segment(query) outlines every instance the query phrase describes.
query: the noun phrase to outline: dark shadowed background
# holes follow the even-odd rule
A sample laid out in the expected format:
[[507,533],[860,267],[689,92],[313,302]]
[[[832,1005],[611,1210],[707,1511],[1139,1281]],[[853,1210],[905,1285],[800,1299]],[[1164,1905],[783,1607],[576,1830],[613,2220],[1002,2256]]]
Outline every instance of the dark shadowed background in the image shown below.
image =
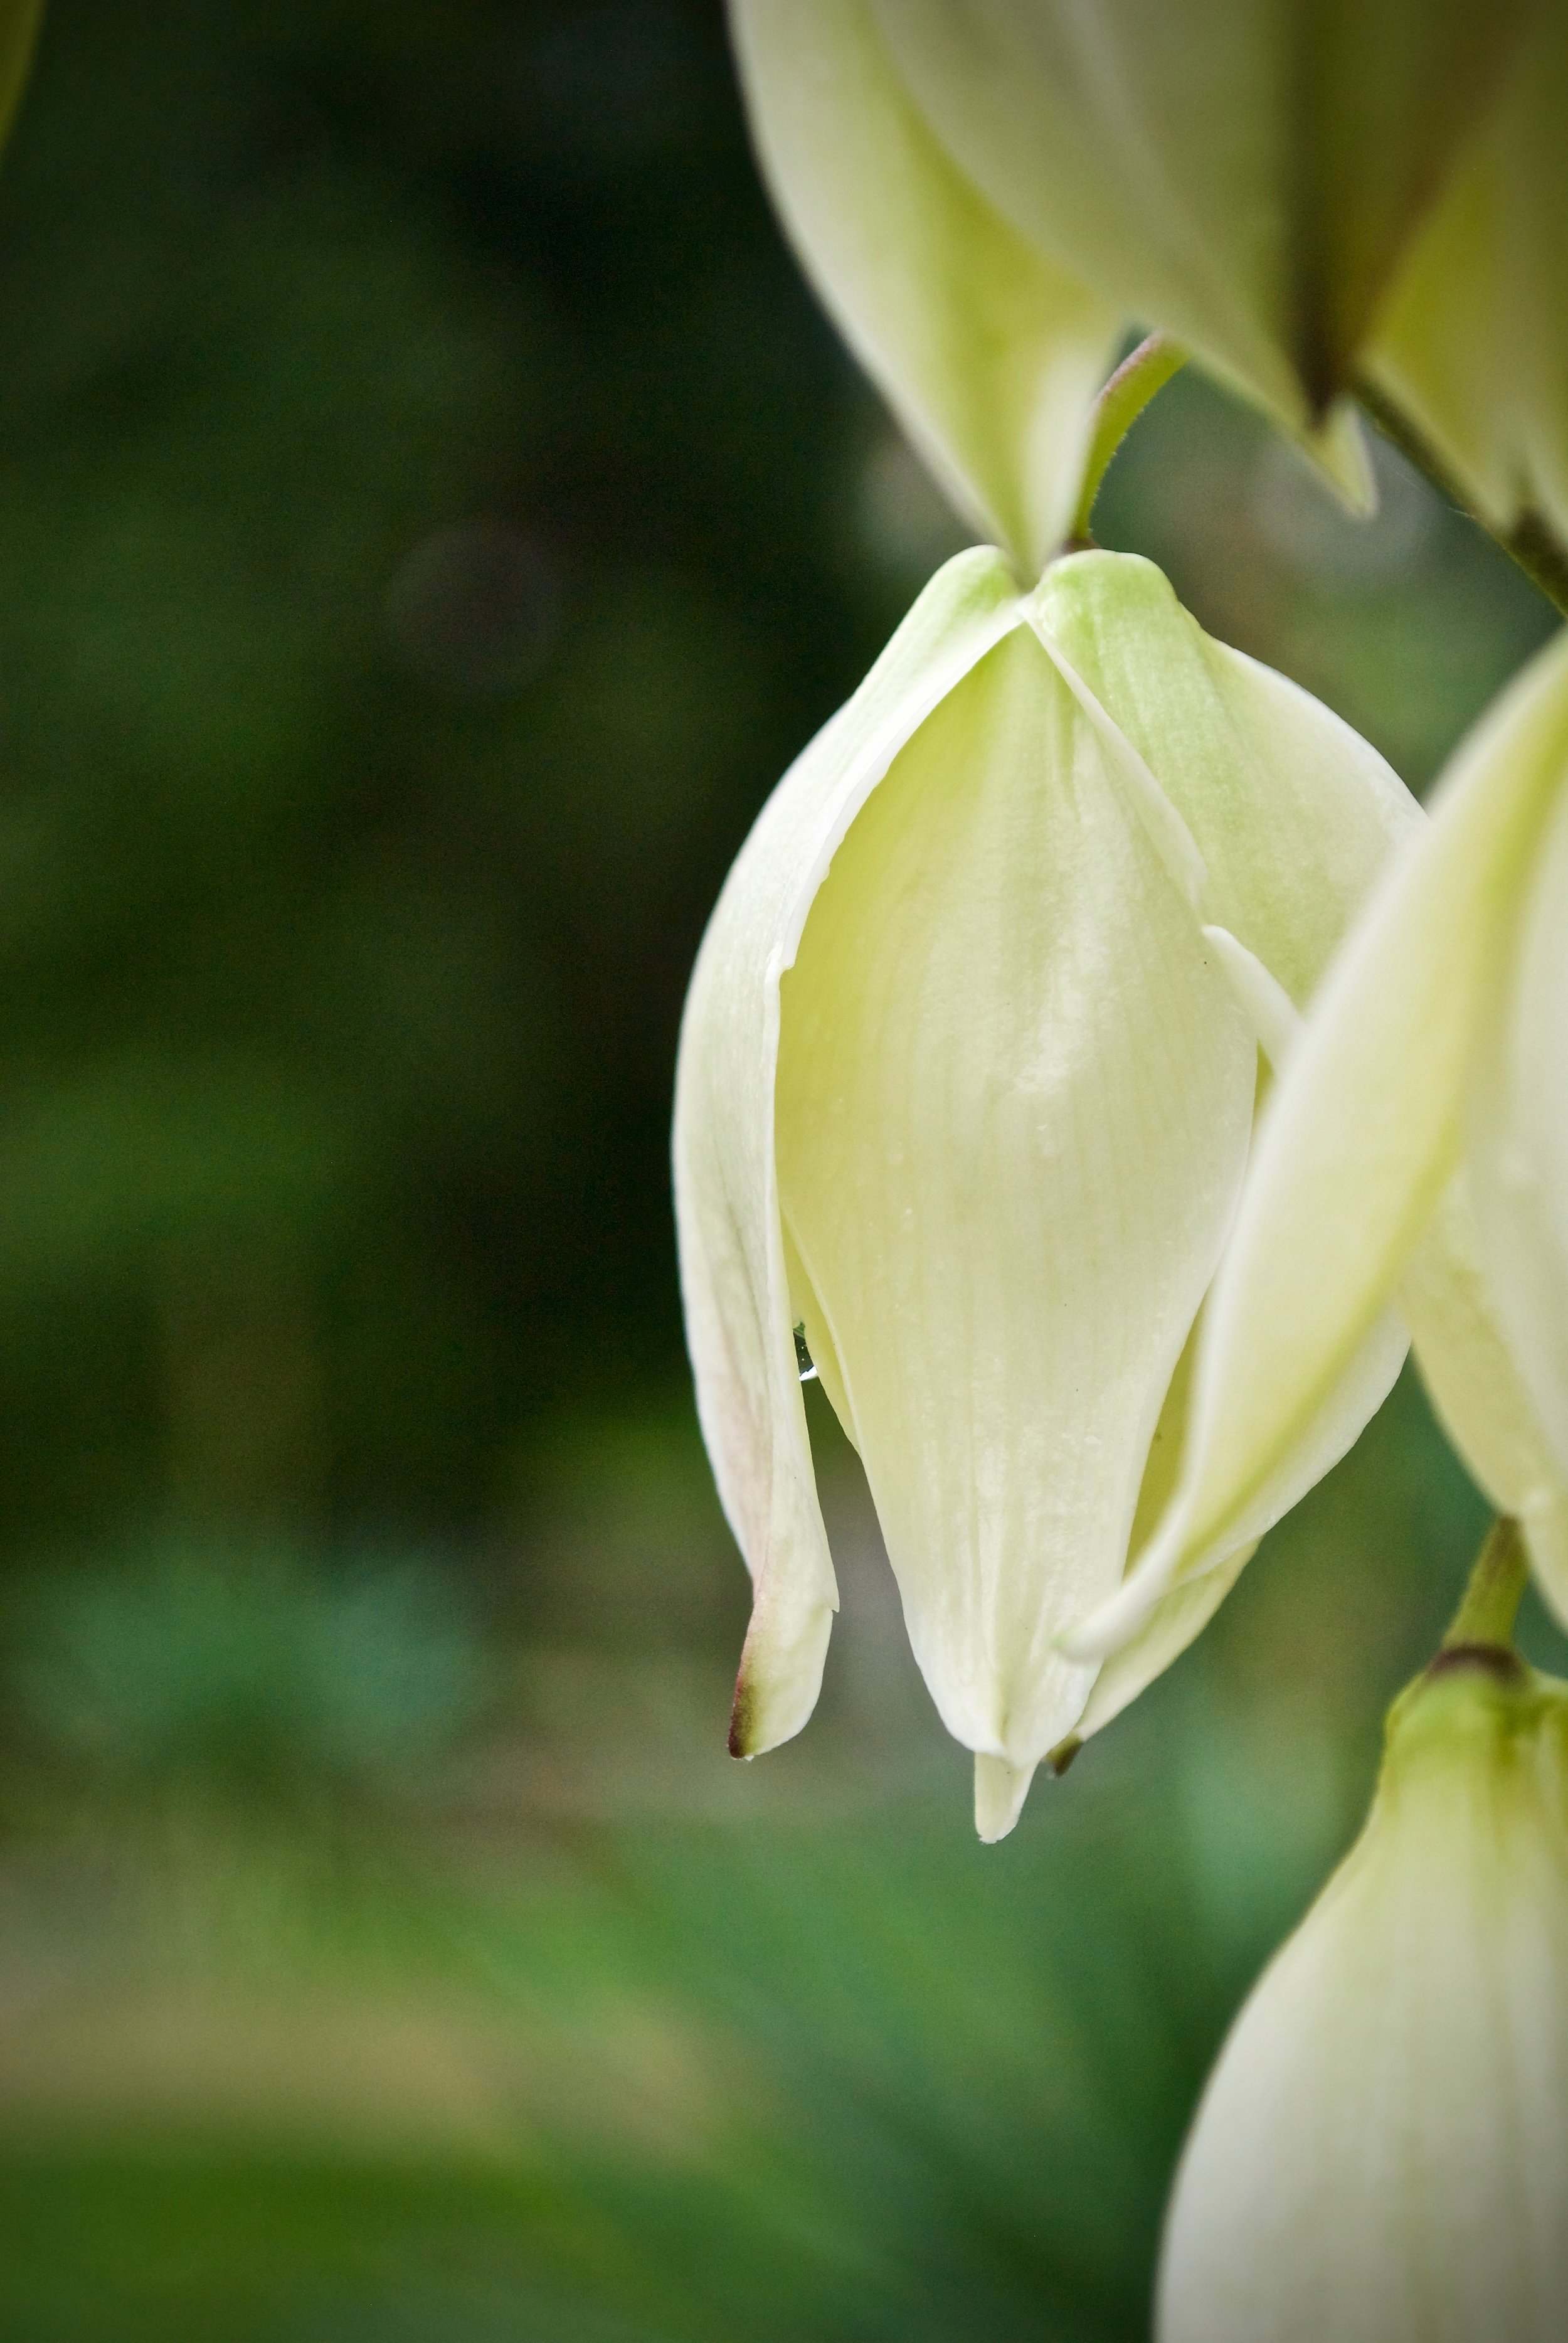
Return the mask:
[[[1351,1834],[1370,1789],[1381,1709],[1438,1634],[1485,1517],[1407,1379],[1350,1462],[1274,1535],[1206,1639],[990,1851],[970,1835],[968,1768],[919,1686],[853,1458],[815,1415],[847,1598],[821,1714],[800,1742],[748,1769],[722,1754],[746,1594],[696,1440],[679,1329],[665,1149],[683,982],[722,873],[778,772],[855,683],[935,564],[963,541],[801,287],[752,174],[717,7],[689,0],[56,0],[0,188],[0,2322],[14,2343],[993,2343],[1141,2336],[1165,2180],[1201,2077],[1241,1992]],[[1380,518],[1360,528],[1243,413],[1181,377],[1135,430],[1100,507],[1103,541],[1151,554],[1206,626],[1318,690],[1420,786],[1550,618],[1503,558],[1390,456]]]

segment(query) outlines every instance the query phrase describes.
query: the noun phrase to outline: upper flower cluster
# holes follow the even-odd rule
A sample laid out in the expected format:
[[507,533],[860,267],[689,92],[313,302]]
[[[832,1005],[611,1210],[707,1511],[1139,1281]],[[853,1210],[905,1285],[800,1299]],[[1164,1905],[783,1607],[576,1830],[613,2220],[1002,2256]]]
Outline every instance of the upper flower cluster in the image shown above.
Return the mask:
[[1502,535],[1540,528],[1568,543],[1568,11],[1523,0],[731,0],[737,50],[763,167],[807,269],[860,357],[958,502],[1032,573],[1061,544],[1076,504],[1093,396],[1128,328],[1163,332],[1312,447],[1353,502],[1370,494],[1348,390],[1390,404],[1451,473],[1471,507]]

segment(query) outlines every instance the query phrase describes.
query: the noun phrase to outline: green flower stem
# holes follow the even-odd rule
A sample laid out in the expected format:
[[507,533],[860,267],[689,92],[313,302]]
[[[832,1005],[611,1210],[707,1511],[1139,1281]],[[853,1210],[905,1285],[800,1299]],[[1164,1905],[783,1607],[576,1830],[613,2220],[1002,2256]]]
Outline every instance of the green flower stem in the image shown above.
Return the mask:
[[1187,352],[1165,335],[1154,334],[1140,344],[1106,381],[1096,400],[1093,428],[1084,480],[1069,541],[1069,549],[1081,549],[1091,544],[1090,527],[1093,507],[1109,465],[1131,426],[1156,394],[1186,362]]
[[1479,1554],[1464,1594],[1442,1642],[1442,1651],[1496,1647],[1512,1652],[1515,1616],[1528,1577],[1528,1558],[1518,1523],[1505,1514],[1495,1522]]
[[1360,377],[1352,386],[1357,399],[1383,434],[1449,502],[1470,518],[1496,541],[1562,616],[1568,617],[1568,552],[1538,513],[1530,512],[1507,534],[1493,530],[1470,508],[1445,466],[1405,415],[1377,386]]

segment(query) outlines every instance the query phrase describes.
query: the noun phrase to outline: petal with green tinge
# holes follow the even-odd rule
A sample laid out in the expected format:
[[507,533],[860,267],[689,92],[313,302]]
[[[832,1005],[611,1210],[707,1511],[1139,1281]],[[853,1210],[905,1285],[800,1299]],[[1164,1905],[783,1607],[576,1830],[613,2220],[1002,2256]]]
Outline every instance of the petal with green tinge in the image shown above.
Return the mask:
[[1533,1676],[1502,1651],[1442,1665],[1395,1704],[1377,1801],[1360,1841],[1254,1990],[1223,2048],[1182,2157],[1163,2241],[1155,2328],[1164,2343],[1553,2343],[1568,2298],[1568,1688]]
[[1562,133],[1568,105],[1568,15],[1560,7],[1542,7],[1532,35],[1445,188],[1400,277],[1367,354],[1367,373],[1419,428],[1463,495],[1490,527],[1505,534],[1533,515],[1568,546],[1568,145]]
[[[1467,1171],[1452,1181],[1400,1282],[1399,1303],[1434,1413],[1473,1477],[1498,1511],[1519,1519],[1538,1582],[1559,1617],[1568,1624],[1568,1483],[1543,1431],[1542,1419],[1504,1333],[1495,1299],[1483,1271]],[[1489,1051],[1483,1042],[1480,1062],[1484,1067]]]
[[1449,162],[1490,92],[1528,13],[1519,0],[877,0],[877,17],[909,87],[948,149],[1003,215],[1047,256],[1111,298],[1124,315],[1172,335],[1222,377],[1298,430],[1345,387],[1364,331]]
[[798,254],[831,314],[928,463],[963,513],[1035,574],[1067,536],[1089,444],[1092,403],[1113,359],[1123,321],[1113,305],[1042,256],[1001,216],[936,140],[902,85],[867,0],[731,0],[731,22],[749,116],[766,178]]

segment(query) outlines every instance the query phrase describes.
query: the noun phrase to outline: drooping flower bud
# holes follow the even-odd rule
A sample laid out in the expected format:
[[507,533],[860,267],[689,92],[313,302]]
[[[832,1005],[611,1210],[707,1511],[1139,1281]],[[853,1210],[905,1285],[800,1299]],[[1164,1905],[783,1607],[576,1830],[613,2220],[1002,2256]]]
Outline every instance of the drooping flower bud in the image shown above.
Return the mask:
[[1067,0],[730,0],[742,82],[767,179],[805,266],[852,346],[956,500],[1033,569],[1061,542],[1088,441],[1089,406],[1116,341],[1131,328],[1164,334],[1311,447],[1352,504],[1372,494],[1348,391],[1367,373],[1430,432],[1489,518],[1534,502],[1568,521],[1568,359],[1563,144],[1554,127],[1568,99],[1568,45],[1558,13],[1522,0],[1099,0],[1089,9]]
[[799,1731],[815,1703],[837,1594],[813,1483],[796,1361],[797,1328],[867,1469],[917,1656],[948,1728],[977,1753],[977,1815],[986,1836],[1010,1828],[1039,1759],[1102,1724],[1198,1632],[1261,1532],[1348,1447],[1397,1373],[1405,1337],[1391,1318],[1370,1331],[1318,1413],[1228,1531],[1202,1587],[1177,1590],[1110,1668],[1063,1658],[1057,1636],[1121,1577],[1161,1509],[1185,1428],[1188,1345],[1231,1223],[1251,1143],[1260,1048],[1277,1050],[1391,844],[1420,817],[1381,759],[1306,694],[1202,635],[1149,563],[1099,552],[1062,559],[1024,597],[996,555],[971,553],[940,573],[862,688],[779,784],[729,878],[699,956],[682,1032],[675,1131],[676,1189],[689,1331],[703,1424],[726,1508],[756,1583],[731,1741],[754,1755]]
[[1537,1676],[1503,1647],[1470,1645],[1446,1651],[1392,1710],[1378,1796],[1360,1841],[1255,1988],[1227,2040],[1183,2155],[1168,2219],[1159,2290],[1159,2343],[1554,2343],[1568,2328],[1568,1685]]

